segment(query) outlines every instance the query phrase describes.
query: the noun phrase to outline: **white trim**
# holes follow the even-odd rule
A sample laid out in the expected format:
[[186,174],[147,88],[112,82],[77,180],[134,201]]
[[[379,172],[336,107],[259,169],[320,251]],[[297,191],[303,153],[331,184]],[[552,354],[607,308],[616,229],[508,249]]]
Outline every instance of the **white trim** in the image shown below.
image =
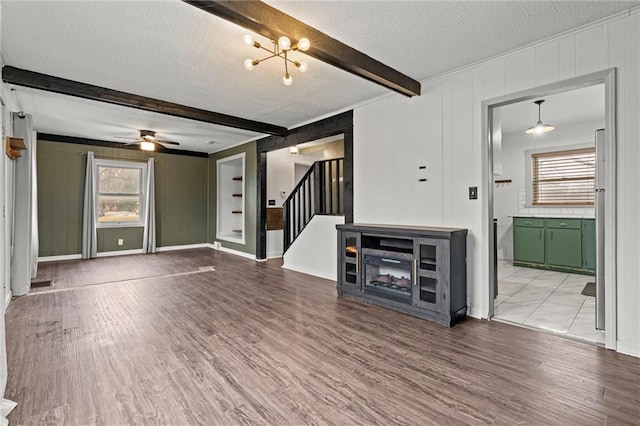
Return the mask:
[[[242,152],[237,154],[222,158],[216,160],[216,239],[219,239],[240,244],[246,244],[246,217],[245,217],[247,205],[246,192],[246,152]],[[221,210],[222,206],[221,197],[226,197],[230,195],[227,190],[222,191],[221,187],[227,184],[222,182],[221,175],[221,165],[238,161],[240,159],[241,167],[241,192],[242,196],[241,203],[241,216],[240,220],[242,233],[239,237],[234,235],[227,235],[230,229],[221,230],[220,222],[222,217]],[[227,208],[227,200],[223,203]]]
[[272,252],[268,252],[267,255],[267,259],[281,258],[283,257],[283,253],[280,251],[276,251]]
[[114,160],[99,158],[95,158],[94,162],[95,176],[99,175],[98,171],[99,167],[110,168],[131,169],[140,170],[140,194],[118,194],[123,195],[140,196],[139,220],[135,222],[122,221],[120,222],[99,222],[98,206],[100,193],[99,190],[99,181],[96,185],[94,200],[94,207],[96,221],[95,226],[98,229],[107,228],[144,227],[144,222],[146,203],[146,189],[148,169],[147,163],[134,160]]
[[294,271],[321,278],[329,280],[334,282],[336,281],[335,276],[330,276],[326,275],[321,272],[315,271],[311,269],[306,268],[297,266],[295,268],[282,265],[281,268]]
[[481,309],[475,308],[470,308],[468,312],[468,316],[479,319],[483,319],[483,313]]
[[5,313],[12,299],[12,292],[10,291],[6,293],[5,294],[5,303],[4,308],[5,306]]
[[157,247],[155,252],[163,252],[181,250],[193,249],[202,248],[212,248],[210,244],[204,243],[200,243],[196,244],[180,245],[172,246]]
[[484,248],[488,250],[481,256],[489,266],[487,279],[488,289],[482,290],[488,297],[487,317],[491,318],[494,313],[494,278],[492,225],[493,211],[493,149],[492,145],[493,109],[502,106],[598,84],[605,84],[605,137],[608,142],[606,155],[607,161],[605,192],[607,196],[605,200],[605,257],[607,264],[605,271],[605,330],[605,348],[616,350],[617,340],[617,317],[616,292],[617,286],[616,271],[617,263],[616,248],[617,244],[616,221],[617,210],[616,199],[616,149],[617,145],[616,132],[616,68],[604,70],[498,97],[482,101],[482,158],[483,188],[487,196],[482,199],[482,233],[488,242]]
[[[2,398],[0,402],[0,415],[3,420],[6,419],[6,418],[17,405],[17,402]],[[8,425],[8,422],[4,423]]]
[[218,249],[214,248],[213,244],[208,244],[208,247],[212,248],[212,249],[220,251],[239,256],[253,260],[257,260],[256,259],[255,255],[236,250],[228,248],[222,246]]
[[49,262],[56,261],[73,260],[82,259],[82,254],[69,254],[71,255],[66,255],[48,256],[38,257],[38,262]]
[[132,250],[111,251],[105,252],[101,252],[97,253],[97,258],[105,257],[118,256],[124,255],[139,254],[144,254],[143,250],[141,249],[130,249]]
[[628,355],[636,357],[640,357],[640,344],[636,343],[629,343],[619,340],[617,342],[617,352]]

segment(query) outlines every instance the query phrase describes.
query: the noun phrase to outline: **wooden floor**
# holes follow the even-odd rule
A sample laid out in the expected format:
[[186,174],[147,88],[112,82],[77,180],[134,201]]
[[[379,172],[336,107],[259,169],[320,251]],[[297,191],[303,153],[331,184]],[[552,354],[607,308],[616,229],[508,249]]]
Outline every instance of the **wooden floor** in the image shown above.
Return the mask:
[[[391,311],[336,297],[335,283],[281,269],[278,262],[260,263],[208,249],[42,265],[40,274],[71,285],[14,299],[6,315],[9,376],[6,397],[19,403],[9,417],[11,424],[96,424],[107,425],[134,424],[267,424],[274,425],[333,424],[351,425],[432,424],[640,424],[640,360],[594,346],[499,323],[469,319],[451,329]],[[156,278],[108,283],[108,278],[142,277],[143,272]],[[214,265],[215,271],[200,272],[197,268]]]

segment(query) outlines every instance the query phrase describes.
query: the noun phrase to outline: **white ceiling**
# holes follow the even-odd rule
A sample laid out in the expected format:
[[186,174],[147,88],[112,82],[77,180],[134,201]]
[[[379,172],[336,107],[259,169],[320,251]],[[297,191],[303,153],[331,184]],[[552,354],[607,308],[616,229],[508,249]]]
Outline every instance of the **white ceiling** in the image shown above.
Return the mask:
[[[34,71],[181,104],[291,128],[390,92],[377,85],[300,54],[310,66],[306,74],[293,72],[294,84],[288,87],[282,85],[282,64],[275,60],[265,62],[249,73],[242,66],[244,59],[261,57],[261,53],[242,44],[243,29],[178,0],[156,1],[11,1],[1,0],[2,51],[5,64]],[[341,1],[269,1],[272,5],[417,80],[421,80],[536,41],[636,6],[640,1],[462,1],[383,2]],[[36,131],[122,142],[117,136],[135,137],[139,129],[156,130],[159,138],[180,141],[182,149],[210,152],[260,137],[259,134],[17,87],[16,92],[23,110],[34,115]]]
[[534,101],[540,99],[546,100],[541,106],[541,118],[544,123],[553,125],[557,128],[564,125],[589,121],[603,122],[605,115],[605,95],[604,84],[587,87],[542,97],[529,101],[512,104],[500,108],[501,127],[503,134],[524,132],[538,122],[538,108]]

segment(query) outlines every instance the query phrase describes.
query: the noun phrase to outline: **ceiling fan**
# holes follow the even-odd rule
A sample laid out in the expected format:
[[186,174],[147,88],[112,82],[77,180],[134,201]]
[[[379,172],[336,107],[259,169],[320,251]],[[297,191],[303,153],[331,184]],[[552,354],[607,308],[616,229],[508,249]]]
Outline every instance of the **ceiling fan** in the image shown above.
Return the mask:
[[134,145],[139,144],[142,150],[151,151],[160,151],[167,148],[163,145],[172,145],[177,146],[181,145],[177,142],[173,141],[162,140],[156,139],[156,132],[149,130],[140,130],[140,135],[135,141],[127,145]]

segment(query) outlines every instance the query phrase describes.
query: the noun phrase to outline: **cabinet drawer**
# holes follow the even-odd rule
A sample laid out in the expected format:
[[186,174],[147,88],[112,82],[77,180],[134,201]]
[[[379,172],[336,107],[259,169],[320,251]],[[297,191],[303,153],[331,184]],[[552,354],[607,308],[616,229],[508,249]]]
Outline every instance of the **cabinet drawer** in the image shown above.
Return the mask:
[[571,219],[548,218],[546,221],[546,227],[549,228],[572,229],[580,229],[582,223],[581,219]]
[[540,218],[520,217],[513,217],[513,226],[528,227],[534,227],[539,228],[544,227],[544,219]]

